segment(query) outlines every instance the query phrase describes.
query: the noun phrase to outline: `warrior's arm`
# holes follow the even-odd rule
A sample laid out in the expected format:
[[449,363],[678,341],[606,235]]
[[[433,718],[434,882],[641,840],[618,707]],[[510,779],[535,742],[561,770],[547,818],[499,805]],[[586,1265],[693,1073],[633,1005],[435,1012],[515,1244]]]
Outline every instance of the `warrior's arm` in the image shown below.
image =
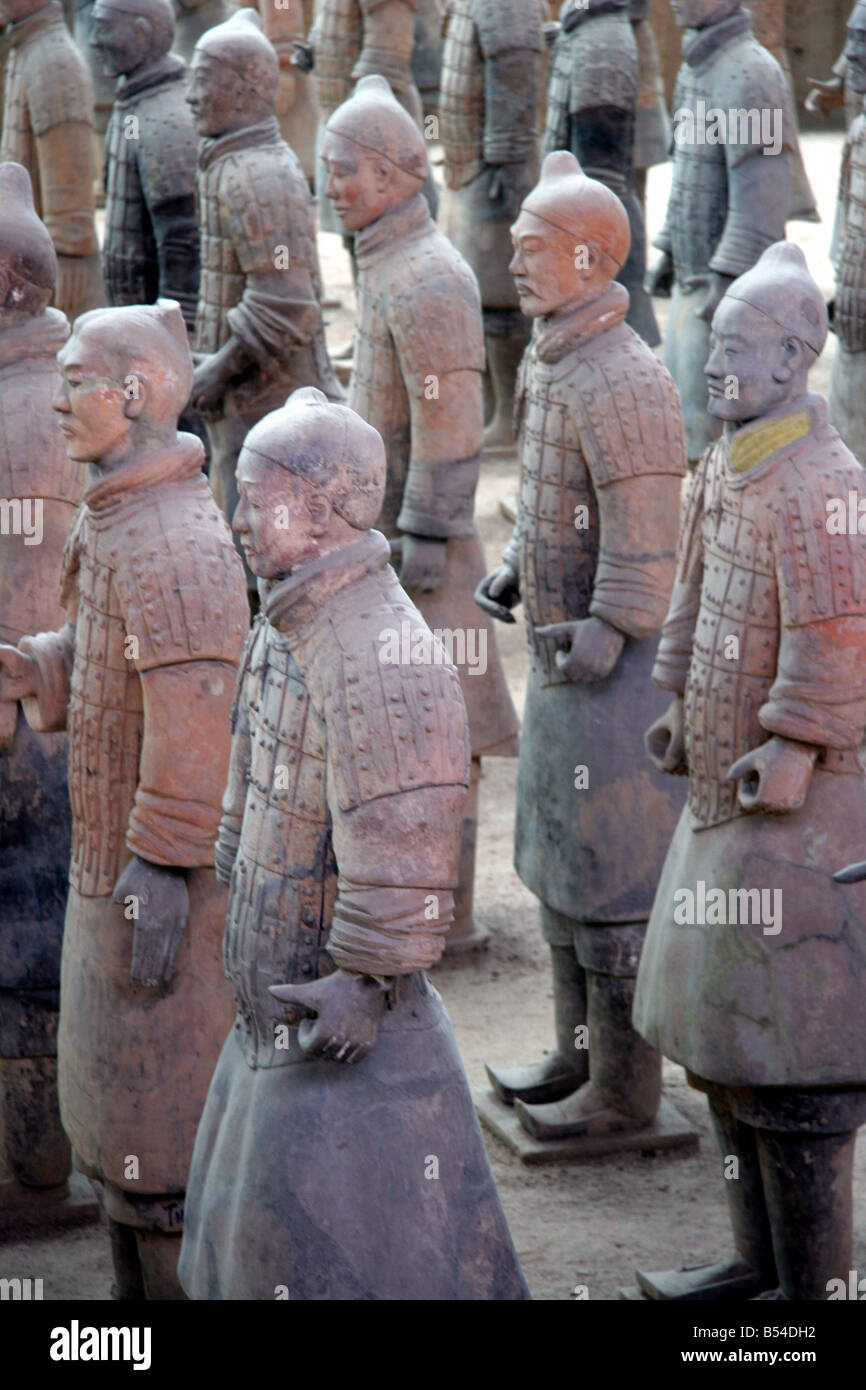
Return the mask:
[[679,496],[681,481],[680,476],[649,474],[620,479],[597,489],[600,532],[599,554],[589,611],[625,635],[640,640],[656,633],[664,622],[674,577]]
[[19,650],[33,660],[37,671],[37,688],[34,694],[23,698],[21,704],[27,721],[34,730],[45,733],[65,730],[70,683],[75,651],[75,625],[69,620],[60,631],[40,634],[23,638],[19,644]]
[[179,302],[187,328],[191,330],[195,324],[200,273],[199,265],[200,243],[194,191],[150,205],[149,210],[157,249],[160,297],[173,299]]
[[785,238],[785,226],[791,202],[792,157],[787,147],[766,157],[761,146],[749,147],[749,152],[743,157],[743,146],[725,145],[728,180],[728,205],[724,229],[710,262],[710,271],[734,279],[752,267],[768,246]]
[[371,74],[380,74],[386,78],[395,92],[399,93],[413,86],[411,60],[414,43],[415,15],[418,0],[361,0],[360,6],[363,17],[363,37],[361,53],[350,75],[356,80]]
[[699,611],[703,574],[702,526],[705,482],[711,453],[708,449],[703,457],[691,482],[688,503],[679,531],[676,571],[670,602],[658,646],[652,677],[656,684],[677,694],[684,692],[691,659],[694,633]]
[[251,758],[251,747],[248,711],[244,696],[244,666],[239,673],[231,719],[232,727],[232,738],[227,779],[222,801],[222,814],[215,849],[216,875],[221,882],[228,884],[239,847]]

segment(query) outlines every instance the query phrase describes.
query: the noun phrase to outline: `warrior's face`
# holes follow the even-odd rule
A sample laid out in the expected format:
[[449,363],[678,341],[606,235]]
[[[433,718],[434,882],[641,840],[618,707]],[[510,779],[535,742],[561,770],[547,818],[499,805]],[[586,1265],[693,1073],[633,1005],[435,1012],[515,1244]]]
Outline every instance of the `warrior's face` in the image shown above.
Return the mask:
[[132,73],[150,58],[153,45],[152,30],[146,19],[116,8],[112,5],[111,0],[97,0],[92,12],[92,24],[90,45],[97,53],[107,76],[115,77]]
[[59,426],[64,438],[67,455],[74,460],[108,466],[124,457],[128,450],[132,424],[130,409],[131,400],[113,357],[101,342],[97,332],[85,327],[73,335],[58,355],[61,382],[52,404],[60,416]]
[[716,18],[721,18],[736,8],[739,0],[670,0],[671,6],[677,25],[682,28],[703,27]]
[[846,81],[851,89],[859,93],[866,94],[866,4],[861,3],[856,6],[850,17],[847,32],[847,39],[844,55],[846,66]]
[[760,418],[801,394],[804,351],[798,340],[749,303],[726,296],[721,302],[713,318],[709,357],[704,368],[709,393],[708,410],[711,415],[726,422],[744,423]]
[[[322,497],[310,484],[288,470],[269,462],[246,448],[242,448],[236,468],[239,501],[232,520],[232,528],[238,535],[250,569],[258,578],[275,579],[290,572],[293,567],[315,556],[322,531]],[[330,516],[330,509],[326,501],[323,510]]]
[[379,156],[365,153],[357,144],[330,130],[325,136],[321,158],[328,176],[325,191],[347,232],[357,232],[377,220],[396,199],[387,161]]
[[226,64],[217,62],[214,58],[196,50],[190,68],[186,100],[192,111],[196,130],[200,137],[214,137],[242,127],[250,122],[248,110],[254,103],[252,93],[237,72]]
[[529,317],[547,316],[566,306],[587,302],[597,297],[604,285],[604,278],[600,270],[598,252],[591,247],[577,244],[575,237],[552,226],[524,208],[511,230],[514,253],[509,269],[514,279],[522,312]]

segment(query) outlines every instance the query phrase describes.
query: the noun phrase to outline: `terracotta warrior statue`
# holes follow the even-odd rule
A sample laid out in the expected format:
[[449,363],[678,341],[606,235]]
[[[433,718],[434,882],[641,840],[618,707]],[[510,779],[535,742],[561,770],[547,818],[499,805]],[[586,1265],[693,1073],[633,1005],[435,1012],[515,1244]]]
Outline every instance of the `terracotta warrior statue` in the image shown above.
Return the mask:
[[677,22],[683,29],[683,58],[674,95],[674,146],[672,186],[665,225],[654,243],[664,253],[649,278],[652,293],[672,294],[663,357],[676,382],[682,398],[689,460],[695,463],[722,427],[708,412],[703,371],[713,313],[730,282],[752,266],[769,244],[783,238],[792,200],[792,157],[794,126],[784,74],[776,61],[752,36],[748,13],[737,0],[670,0]]
[[677,577],[652,677],[674,696],[668,712],[646,735],[650,756],[666,773],[688,772],[689,796],[665,863],[644,947],[634,1011],[635,1024],[648,1042],[685,1067],[690,1084],[706,1093],[722,1156],[736,1254],[716,1264],[637,1276],[643,1289],[656,1298],[748,1297],[777,1287],[786,1300],[825,1300],[830,1279],[847,1278],[851,1265],[852,1164],[857,1126],[866,1120],[866,1052],[861,1021],[866,960],[866,887],[833,887],[830,877],[839,864],[860,857],[866,834],[866,786],[858,753],[866,724],[866,566],[862,536],[837,515],[862,488],[863,470],[827,421],[824,398],[808,392],[808,372],[827,339],[826,308],[798,247],[779,242],[730,287],[714,315],[706,372],[711,411],[724,425],[723,437],[702,458],[681,528]]
[[838,241],[835,250],[836,287],[831,325],[837,337],[836,351],[831,368],[829,402],[830,419],[848,446],[862,463],[866,464],[866,260],[866,112],[862,109],[866,100],[866,0],[858,0],[849,20],[845,59],[847,88],[860,94],[861,111],[851,126],[843,155],[839,189]]
[[[423,108],[411,69],[416,20],[419,0],[317,0],[314,25],[307,44],[296,44],[296,61],[302,70],[314,72],[321,120],[320,139],[331,116],[351,95],[355,82],[364,76],[379,75],[385,78],[397,99],[421,128]],[[347,229],[325,195],[326,171],[318,160],[316,177],[321,229],[346,237]],[[432,177],[428,177],[424,190],[434,218],[438,207],[438,195]]]
[[98,306],[103,298],[94,215],[93,96],[89,71],[65,24],[62,6],[55,0],[0,0],[0,24],[8,25],[2,37],[6,55],[0,160],[23,164],[31,177],[36,211],[49,231],[58,258],[54,302],[70,319],[86,309]]
[[106,140],[106,223],[102,254],[107,297],[113,305],[153,303],[159,298],[173,298],[180,304],[188,329],[194,329],[199,281],[199,236],[195,202],[197,155],[197,138],[186,97],[184,63],[169,52],[174,34],[174,15],[169,0],[96,0],[93,12],[91,45],[101,55],[106,71],[120,80]]
[[55,400],[68,455],[87,476],[84,500],[65,551],[62,597],[67,625],[0,648],[0,699],[20,698],[30,726],[41,733],[68,729],[72,851],[62,962],[59,1073],[61,1117],[79,1169],[102,1184],[112,1242],[118,1298],[179,1297],[176,1273],[186,1180],[196,1125],[230,1015],[219,947],[226,897],[213,869],[213,847],[228,760],[231,693],[249,619],[241,565],[202,472],[203,450],[195,436],[177,433],[177,418],[190,393],[193,366],[178,304],[161,300],[158,305],[104,309],[81,317],[59,358],[63,381]]
[[516,749],[517,720],[499,657],[493,623],[473,604],[473,590],[485,572],[484,553],[473,513],[483,436],[482,410],[483,334],[478,286],[470,267],[434,224],[421,192],[428,175],[427,142],[380,76],[361,79],[352,98],[330,118],[321,149],[328,176],[327,192],[354,241],[357,264],[358,328],[350,390],[350,405],[383,435],[388,459],[388,481],[378,526],[401,551],[400,578],[431,628],[446,633],[461,679],[468,712],[473,761],[471,793],[466,807],[460,886],[449,950],[481,944],[485,936],[473,924],[472,907],[478,783],[481,755],[513,755]]
[[631,235],[630,254],[618,277],[630,295],[627,322],[653,347],[661,341],[650,298],[644,287],[646,264],[646,243],[643,212],[635,192],[633,178],[634,150],[639,79],[638,48],[629,13],[629,0],[568,0],[561,10],[561,28],[554,48],[548,86],[548,114],[543,146],[545,155],[556,150],[571,150],[589,176],[602,182],[621,199],[628,213]]
[[517,371],[529,338],[530,324],[520,311],[514,283],[507,269],[510,258],[510,229],[523,198],[537,182],[539,170],[539,134],[536,121],[540,63],[544,47],[545,0],[505,0],[492,6],[487,0],[449,0],[442,62],[440,108],[440,133],[445,156],[445,179],[451,191],[449,234],[479,280],[493,412],[483,440],[488,447],[513,446],[514,389]]
[[[61,943],[68,871],[70,826],[66,781],[66,748],[63,734],[37,735],[30,730],[16,702],[0,703],[0,1132],[4,1137],[0,1169],[7,1165],[20,1188],[0,1189],[0,1209],[26,1196],[26,1188],[55,1189],[62,1206],[70,1163],[69,1145],[61,1127],[57,1103],[56,1052]],[[57,598],[63,549],[82,491],[83,477],[67,457],[51,404],[60,383],[55,358],[70,332],[64,316],[50,305],[57,264],[49,235],[35,213],[29,176],[21,165],[0,163],[0,493],[8,520],[0,529],[0,642],[15,645],[26,633],[63,622]]]
[[629,253],[629,221],[623,204],[605,185],[584,175],[574,155],[563,151],[546,156],[539,185],[528,197],[512,230],[515,252],[511,265],[523,310],[536,322],[518,384],[521,474],[517,521],[502,564],[479,585],[477,601],[505,622],[518,602],[524,603],[531,660],[518,767],[515,868],[540,903],[542,931],[551,951],[557,1050],[539,1063],[514,1069],[487,1068],[495,1092],[506,1104],[516,1104],[522,1126],[539,1139],[619,1133],[648,1126],[656,1114],[661,1091],[661,1058],[631,1029],[630,1014],[638,961],[657,879],[683,798],[656,773],[640,769],[642,719],[657,705],[648,678],[672,583],[680,489],[686,469],[681,411],[673,381],[646,343],[625,323],[629,293],[615,280]]
[[188,97],[199,136],[198,204],[201,227],[201,276],[195,335],[196,365],[192,402],[205,419],[211,449],[210,478],[215,497],[230,520],[238,501],[234,467],[244,436],[254,423],[283,402],[288,390],[314,384],[335,400],[343,396],[332,369],[325,342],[314,212],[309,188],[297,158],[281,138],[273,107],[280,73],[276,52],[262,33],[258,12],[247,8],[205,34],[194,49]]
[[[274,48],[279,62],[279,79],[274,108],[282,137],[297,156],[310,185],[314,186],[317,135],[319,123],[318,103],[314,81],[310,73],[298,67],[294,61],[297,44],[303,44],[313,24],[313,0],[257,0],[257,8],[261,18],[263,32]],[[234,11],[244,7],[238,0],[232,0],[230,8]]]
[[[250,431],[238,461],[239,506],[234,523],[260,585],[261,609],[248,641],[234,705],[231,762],[216,853],[217,872],[230,887],[224,956],[238,1011],[213,1077],[193,1156],[179,1274],[186,1292],[195,1299],[519,1299],[528,1297],[501,1209],[448,1016],[424,972],[438,960],[453,913],[469,762],[468,723],[457,674],[389,566],[389,546],[374,526],[385,491],[386,457],[381,436],[346,406],[330,404],[320,391],[304,388]],[[405,631],[412,658],[404,662],[388,651],[389,635]]]

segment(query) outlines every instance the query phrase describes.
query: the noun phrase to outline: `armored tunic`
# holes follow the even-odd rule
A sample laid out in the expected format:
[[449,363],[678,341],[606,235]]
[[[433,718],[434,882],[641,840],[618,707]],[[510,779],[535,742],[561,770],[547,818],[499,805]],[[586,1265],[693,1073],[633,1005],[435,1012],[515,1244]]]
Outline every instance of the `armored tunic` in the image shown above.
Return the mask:
[[[648,916],[658,873],[683,800],[676,783],[648,769],[641,738],[662,708],[647,679],[672,582],[680,487],[685,465],[681,419],[674,383],[647,345],[624,323],[627,293],[616,283],[593,304],[537,322],[518,382],[521,473],[517,521],[505,559],[518,572],[532,657],[520,745],[514,864],[524,883],[543,902],[571,919],[591,923],[640,922]],[[628,639],[613,673],[601,683],[572,682],[555,663],[557,642],[535,630],[552,623],[576,621],[599,616]]]
[[[747,12],[739,8],[726,18],[683,36],[683,62],[678,75],[673,105],[676,112],[672,184],[665,225],[653,244],[672,256],[675,282],[663,357],[679,388],[683,404],[689,458],[696,461],[720,430],[706,412],[707,394],[703,371],[710,329],[700,317],[711,271],[734,278],[748,270],[770,244],[783,239],[792,201],[792,151],[795,126],[784,75],[775,60],[751,34]],[[776,138],[779,153],[771,152]]]
[[836,281],[832,327],[839,340],[831,368],[829,403],[830,420],[858,459],[866,459],[866,401],[864,367],[866,348],[866,191],[866,114],[861,111],[850,128],[843,153],[838,202],[839,239],[835,257]]
[[[498,1201],[447,1014],[422,971],[437,961],[450,920],[457,875],[462,807],[469,778],[468,728],[458,678],[388,566],[389,547],[379,532],[368,532],[336,554],[297,567],[286,581],[261,585],[263,610],[249,638],[235,700],[231,765],[217,852],[218,872],[231,880],[224,962],[235,991],[238,1014],[213,1078],[191,1168],[180,1278],[191,1298],[272,1298],[278,1285],[293,1299],[436,1298],[520,1298],[525,1290]],[[267,988],[270,983],[305,982],[330,973],[334,966],[391,980],[389,1002],[376,1043],[364,1061],[350,1065],[307,1057]],[[383,633],[403,629],[428,649],[410,664],[384,661]],[[439,1195],[425,1201],[424,1159],[439,1155]]]
[[94,218],[94,167],[92,142],[93,98],[90,74],[66,27],[60,3],[51,2],[6,30],[3,43],[7,50],[0,160],[21,163],[31,175],[35,209],[47,228],[59,257],[68,257],[80,262],[78,277],[70,277],[68,272],[58,279],[57,304],[70,319],[101,303],[98,248]]
[[149,66],[147,71],[120,82],[106,135],[106,219],[102,258],[107,294],[112,305],[151,304],[161,297],[177,300],[190,330],[194,326],[199,282],[199,237],[195,200],[197,159],[197,140],[190,110],[186,102],[185,69],[180,59],[168,54]]
[[[482,546],[474,518],[474,500],[479,471],[482,430],[480,375],[485,364],[478,288],[473,274],[456,249],[434,225],[421,194],[387,212],[356,236],[359,317],[349,404],[383,436],[388,460],[388,477],[380,527],[390,537],[404,530],[420,536],[444,538],[447,543],[446,573],[436,592],[416,596],[420,610],[431,629],[482,633],[488,662],[485,673],[461,672],[474,755],[511,749],[518,724],[499,658],[492,622],[473,603],[474,588],[486,571]],[[448,375],[458,372],[479,373],[477,411],[468,410],[470,446],[463,457],[454,457],[455,424],[440,396]]]
[[[449,0],[442,63],[439,115],[447,185],[455,191],[460,206],[451,238],[478,277],[483,308],[517,310],[518,302],[513,281],[507,270],[511,257],[510,230],[522,200],[537,182],[539,167],[537,116],[539,66],[544,47],[544,0],[507,0],[492,7],[481,0]],[[490,178],[493,167],[505,166],[510,185],[491,199]]]
[[[66,740],[62,734],[35,734],[14,706],[0,706],[0,720],[8,710],[12,725],[0,732],[0,1056],[51,1055],[55,1051],[62,933],[68,874],[70,823],[66,778]],[[69,335],[66,320],[57,310],[52,309],[0,334],[0,498],[20,507],[25,529],[4,526],[0,532],[0,641],[15,645],[26,633],[63,622],[58,596],[63,547],[84,486],[81,465],[69,461],[51,404],[60,380],[55,357]]]
[[[866,722],[866,563],[861,535],[831,524],[834,501],[862,491],[863,471],[827,421],[823,398],[810,394],[795,408],[745,426],[710,449],[701,464],[681,530],[677,578],[652,677],[659,685],[684,696],[689,795],[663,871],[646,938],[635,1006],[635,1025],[655,1047],[703,1079],[731,1086],[819,1086],[866,1082],[866,1051],[861,1023],[863,971],[866,966],[866,885],[834,886],[831,873],[861,856],[866,834],[866,794],[858,753]],[[727,771],[737,759],[775,735],[819,749],[804,806],[789,814],[743,813]],[[699,905],[713,889],[722,889],[723,909],[701,912]],[[683,889],[694,895],[691,915],[676,894]]]
[[[90,484],[66,550],[63,601],[69,619],[62,631],[24,639],[21,645],[40,665],[41,695],[23,702],[28,720],[38,730],[68,729],[73,838],[62,962],[59,1080],[61,1116],[80,1168],[107,1184],[108,1213],[135,1224],[123,1196],[182,1194],[204,1095],[232,1011],[220,972],[219,944],[226,896],[213,871],[213,846],[228,759],[230,694],[249,619],[240,564],[201,471],[202,447],[191,435],[179,435],[175,451]],[[191,910],[169,984],[148,990],[129,979],[134,923],[124,905],[111,902],[115,883],[133,853],[150,863],[186,868]],[[159,1220],[177,1225],[180,1209],[169,1203]],[[139,1159],[137,1175],[125,1163],[130,1153]]]
[[627,321],[653,347],[661,341],[651,302],[643,286],[646,266],[646,240],[642,209],[634,192],[632,175],[638,90],[638,48],[627,10],[628,0],[592,0],[588,8],[581,0],[574,0],[562,10],[562,28],[555,45],[548,87],[548,114],[543,146],[544,155],[563,148],[575,155],[587,176],[600,180],[620,198],[628,212],[631,235],[631,250],[618,278],[631,294]]

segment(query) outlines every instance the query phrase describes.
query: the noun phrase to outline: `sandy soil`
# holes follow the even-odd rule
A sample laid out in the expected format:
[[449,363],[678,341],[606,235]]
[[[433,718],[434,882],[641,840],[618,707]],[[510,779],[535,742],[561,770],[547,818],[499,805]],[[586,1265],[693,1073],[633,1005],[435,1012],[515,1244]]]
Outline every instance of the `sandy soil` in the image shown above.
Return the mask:
[[[541,1299],[569,1299],[579,1287],[591,1299],[614,1299],[637,1263],[653,1269],[715,1257],[728,1249],[728,1223],[720,1160],[709,1129],[704,1099],[687,1088],[681,1068],[665,1063],[666,1094],[701,1132],[700,1152],[691,1157],[662,1156],[601,1159],[574,1166],[524,1167],[495,1139],[487,1135],[490,1158],[521,1261],[533,1295]],[[538,932],[535,901],[515,876],[511,858],[516,762],[495,760],[485,764],[476,891],[477,918],[491,931],[490,948],[472,958],[442,963],[434,976],[451,1014],[471,1084],[484,1083],[483,1062],[517,1063],[538,1058],[552,1043],[546,949]],[[108,1296],[111,1276],[107,1236],[100,1226],[54,1238],[0,1246],[0,1276],[43,1277],[46,1298],[102,1299]],[[802,245],[816,278],[829,295],[832,287],[829,248],[842,137],[821,133],[803,138],[807,164],[825,220],[820,226],[792,222],[788,235]],[[335,352],[351,340],[353,302],[348,262],[337,237],[320,239],[328,298],[342,304],[328,309],[330,345]],[[498,511],[498,497],[515,489],[516,462],[509,459],[485,462],[477,510],[490,561],[495,561],[507,539],[509,527]],[[511,628],[500,628],[501,648],[514,698],[521,707],[527,666],[521,621]],[[866,1270],[866,1143],[860,1142],[855,1181],[855,1268]],[[649,196],[650,234],[660,227],[666,204],[669,170],[664,167],[651,173]],[[812,386],[825,392],[833,340],[813,373]]]

